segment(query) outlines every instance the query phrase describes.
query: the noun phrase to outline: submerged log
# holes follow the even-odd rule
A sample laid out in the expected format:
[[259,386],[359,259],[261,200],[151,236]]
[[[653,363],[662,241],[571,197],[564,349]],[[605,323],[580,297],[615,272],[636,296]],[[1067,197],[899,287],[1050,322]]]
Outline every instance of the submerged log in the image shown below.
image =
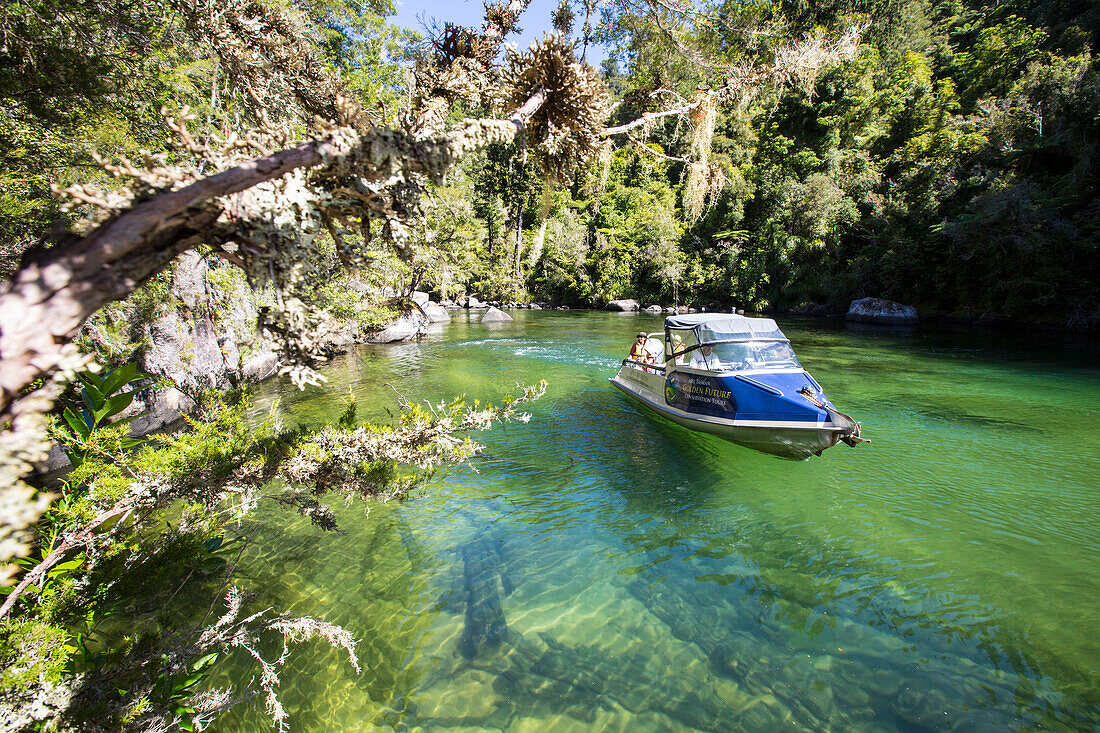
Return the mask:
[[460,643],[460,651],[466,658],[473,658],[486,648],[495,647],[510,637],[501,600],[501,590],[510,595],[512,586],[504,567],[503,559],[497,545],[501,540],[494,540],[480,534],[460,548],[463,564],[463,591],[466,603],[464,631]]

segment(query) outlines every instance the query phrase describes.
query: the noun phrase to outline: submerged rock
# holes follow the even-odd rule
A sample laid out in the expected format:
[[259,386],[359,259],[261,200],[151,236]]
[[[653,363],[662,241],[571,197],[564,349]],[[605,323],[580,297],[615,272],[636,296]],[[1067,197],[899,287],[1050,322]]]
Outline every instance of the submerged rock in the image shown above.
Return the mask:
[[628,312],[632,312],[639,311],[641,307],[638,301],[633,299],[621,299],[619,300],[613,300],[608,303],[606,309],[611,311]]
[[479,319],[484,323],[513,321],[514,319],[509,315],[494,307],[490,307],[488,311]]
[[846,316],[846,320],[861,323],[870,323],[894,325],[908,325],[917,323],[917,312],[914,307],[879,298],[863,298],[852,302]]

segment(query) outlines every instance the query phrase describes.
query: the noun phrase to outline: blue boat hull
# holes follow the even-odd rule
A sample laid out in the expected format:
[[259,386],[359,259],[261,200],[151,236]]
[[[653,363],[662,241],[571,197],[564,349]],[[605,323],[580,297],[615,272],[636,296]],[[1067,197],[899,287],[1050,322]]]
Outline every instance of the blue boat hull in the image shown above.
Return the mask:
[[[610,380],[614,386],[661,416],[687,428],[712,434],[748,448],[790,459],[802,459],[817,455],[843,440],[858,439],[858,425],[834,409],[808,374],[801,370],[765,374],[711,375],[691,370],[673,370],[667,376],[661,367],[645,367],[626,361],[617,375]],[[808,398],[799,390],[806,390],[813,399]]]

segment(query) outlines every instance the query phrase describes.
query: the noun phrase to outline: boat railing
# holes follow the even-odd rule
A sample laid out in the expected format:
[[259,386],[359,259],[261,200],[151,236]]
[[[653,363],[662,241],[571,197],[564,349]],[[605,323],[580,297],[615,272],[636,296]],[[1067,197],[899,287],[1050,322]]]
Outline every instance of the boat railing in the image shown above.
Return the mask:
[[622,366],[637,369],[651,373],[658,373],[663,374],[666,370],[664,365],[652,363],[641,362],[627,358],[622,360]]

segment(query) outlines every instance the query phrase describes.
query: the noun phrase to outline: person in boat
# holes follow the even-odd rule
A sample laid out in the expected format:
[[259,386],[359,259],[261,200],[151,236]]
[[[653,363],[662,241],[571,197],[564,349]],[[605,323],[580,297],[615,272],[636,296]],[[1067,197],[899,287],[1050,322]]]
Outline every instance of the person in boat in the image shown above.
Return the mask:
[[671,354],[676,364],[683,364],[684,360],[683,356],[687,348],[683,341],[682,337],[678,335],[671,335]]
[[700,349],[694,352],[689,364],[690,368],[718,371],[722,369],[724,365],[717,355],[713,353],[713,347],[709,344],[703,344]]
[[636,342],[632,345],[629,356],[630,360],[643,363],[653,363],[653,355],[648,352],[645,347],[647,337],[645,332],[639,332],[637,336]]

